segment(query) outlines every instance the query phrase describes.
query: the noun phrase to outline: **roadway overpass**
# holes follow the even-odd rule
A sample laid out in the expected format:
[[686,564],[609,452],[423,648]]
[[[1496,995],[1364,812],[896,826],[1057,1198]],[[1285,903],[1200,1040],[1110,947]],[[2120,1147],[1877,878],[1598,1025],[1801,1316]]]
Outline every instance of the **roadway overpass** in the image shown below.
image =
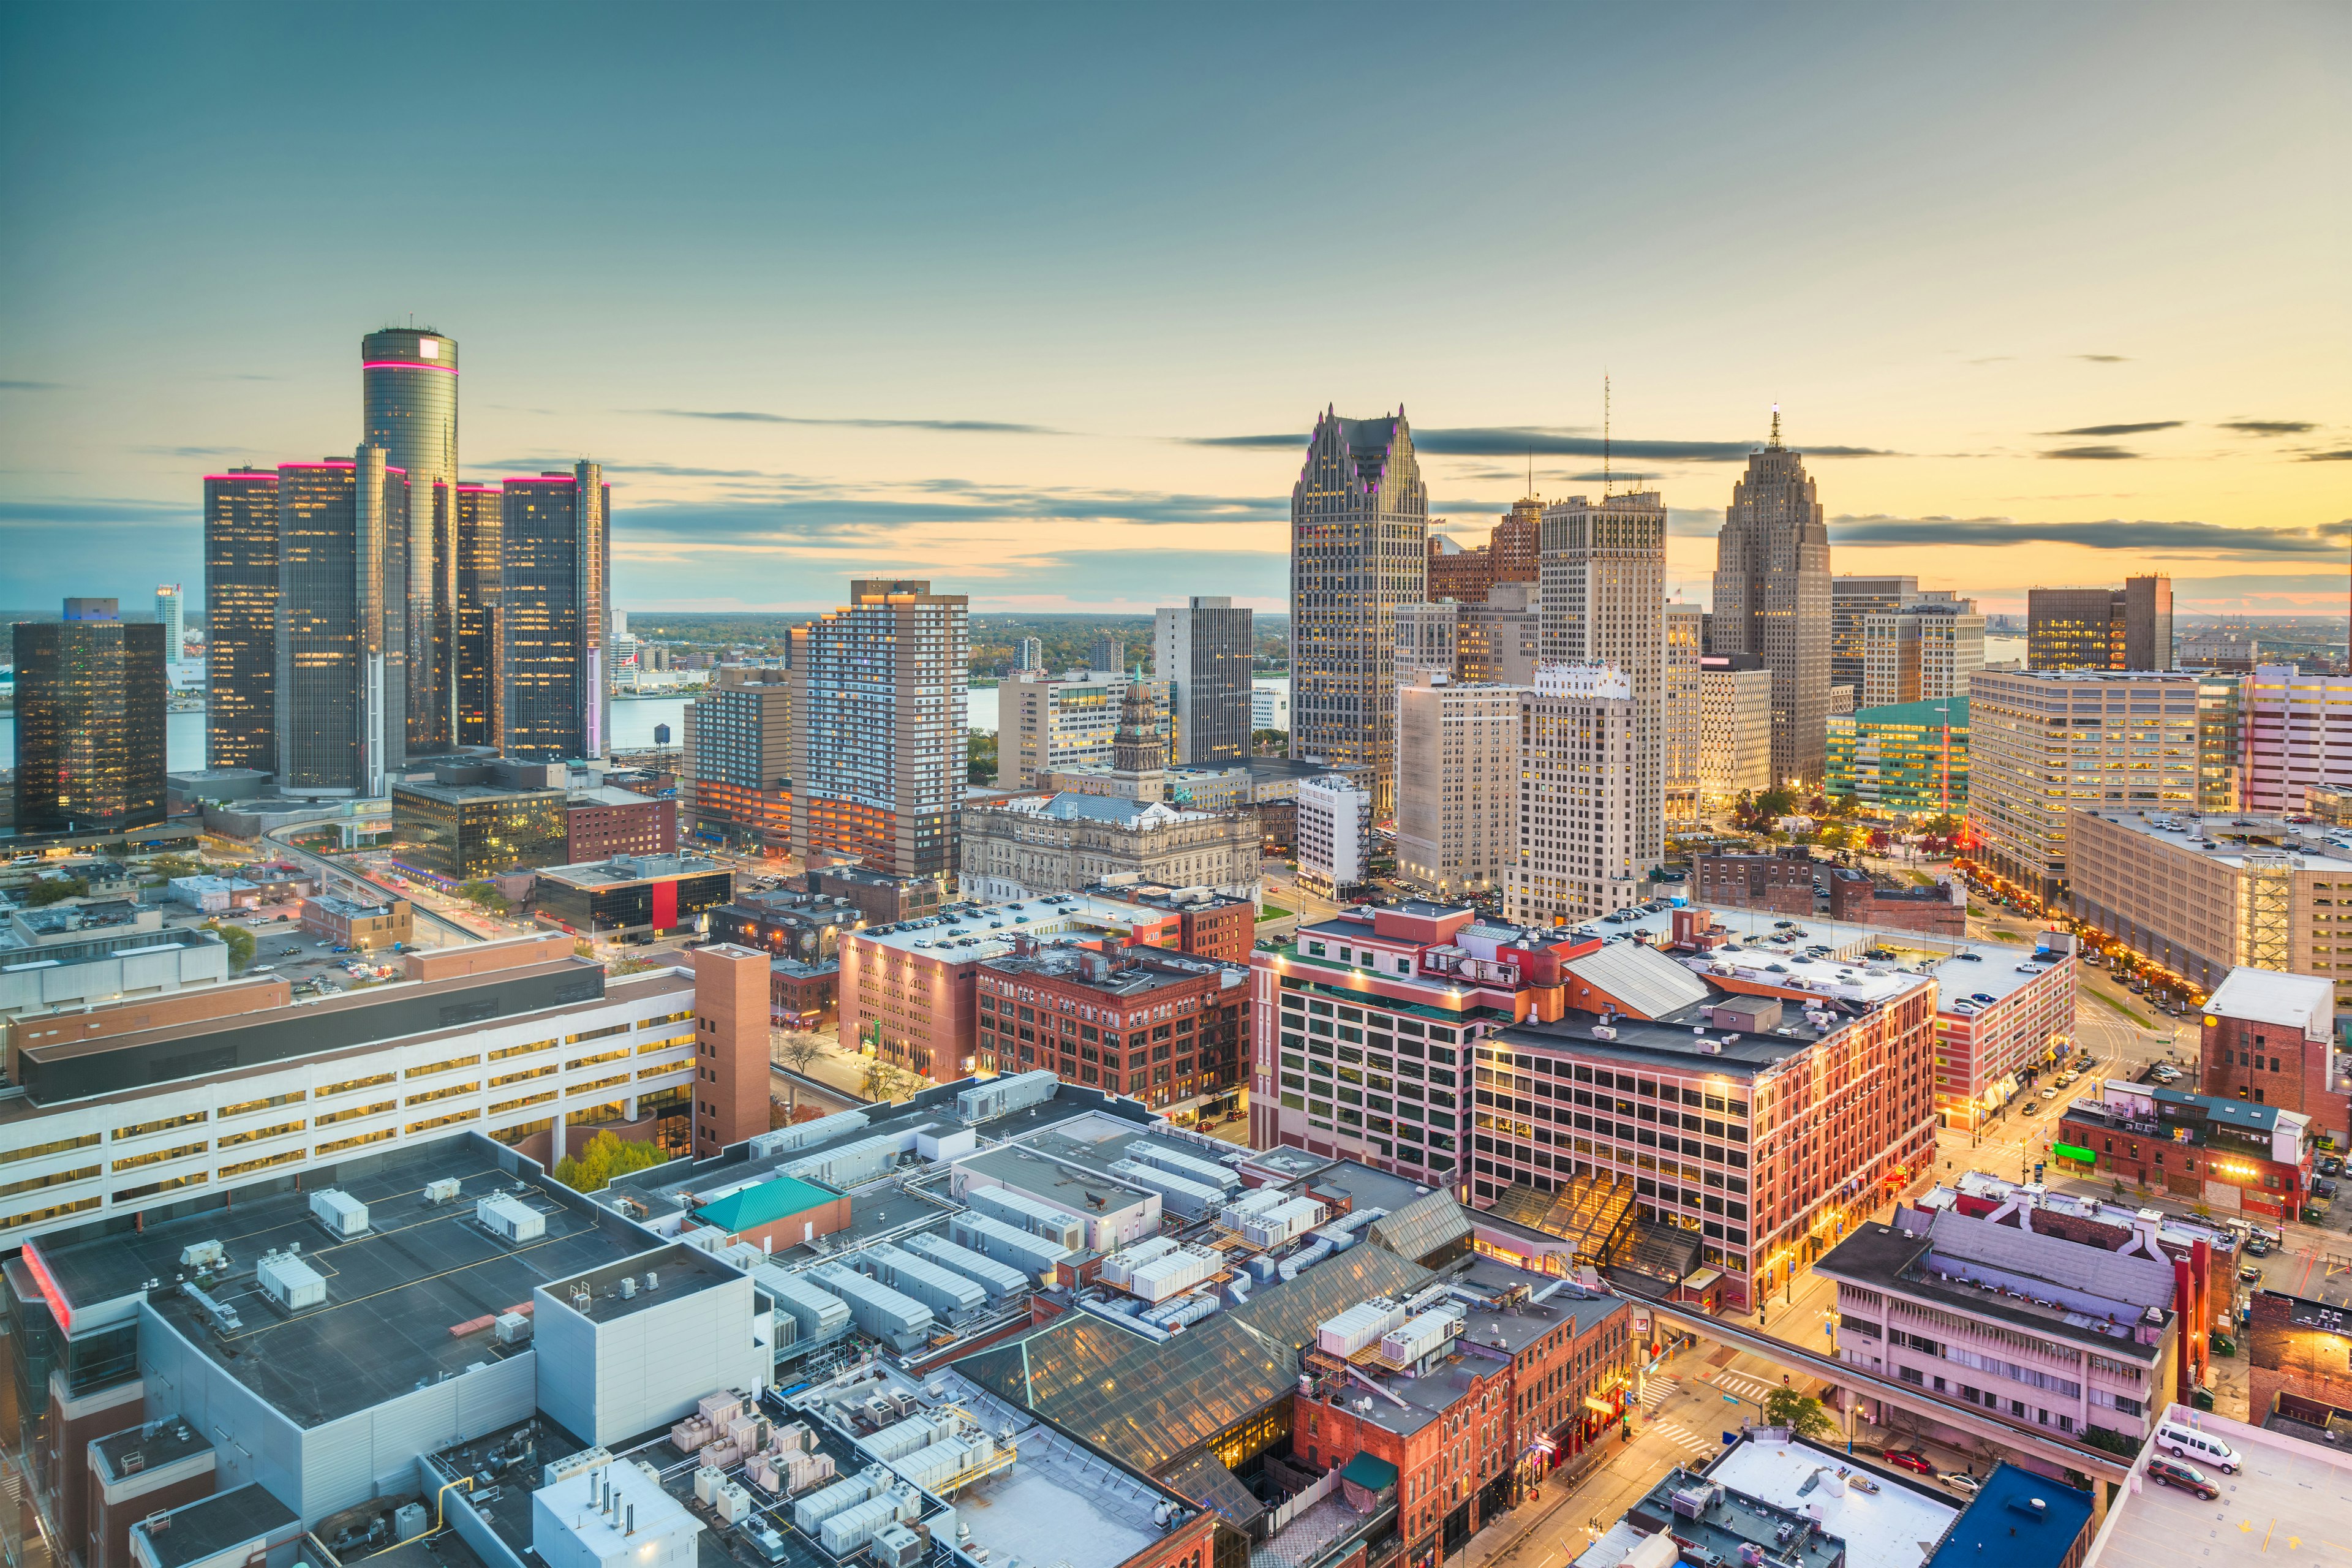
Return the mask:
[[1774,1337],[1713,1317],[1690,1306],[1667,1304],[1620,1279],[1611,1282],[1619,1294],[1649,1306],[1654,1317],[1685,1326],[1701,1337],[1738,1347],[1785,1367],[1929,1418],[2006,1449],[2117,1484],[2124,1483],[2131,1468],[2130,1459],[2052,1432],[2013,1426],[1973,1405],[1943,1398],[1911,1384],[1886,1379]]

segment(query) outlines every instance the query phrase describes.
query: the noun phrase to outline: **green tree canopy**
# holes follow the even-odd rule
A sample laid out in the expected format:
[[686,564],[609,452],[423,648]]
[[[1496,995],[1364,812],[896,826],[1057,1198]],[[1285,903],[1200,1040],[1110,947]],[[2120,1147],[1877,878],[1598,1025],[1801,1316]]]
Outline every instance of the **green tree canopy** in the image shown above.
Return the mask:
[[1819,1438],[1833,1431],[1834,1423],[1818,1399],[1785,1386],[1770,1390],[1763,1403],[1763,1413],[1768,1425],[1783,1428],[1795,1436]]
[[614,1178],[667,1163],[667,1156],[658,1144],[619,1138],[609,1131],[596,1133],[576,1157],[567,1156],[557,1163],[556,1180],[583,1194],[604,1189]]
[[88,896],[89,890],[87,881],[78,878],[59,878],[37,881],[25,890],[25,900],[28,907],[37,908],[50,905],[67,899]]
[[242,926],[213,921],[205,922],[205,929],[219,933],[227,949],[232,971],[240,973],[250,964],[255,955],[257,940],[253,931]]

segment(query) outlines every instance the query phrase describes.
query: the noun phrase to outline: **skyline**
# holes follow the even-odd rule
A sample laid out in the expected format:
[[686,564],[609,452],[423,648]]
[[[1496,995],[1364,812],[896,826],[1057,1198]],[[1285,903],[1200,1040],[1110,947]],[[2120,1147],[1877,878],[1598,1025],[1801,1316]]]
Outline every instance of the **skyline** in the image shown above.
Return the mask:
[[[462,345],[467,483],[596,459],[614,484],[614,605],[623,609],[830,608],[854,574],[929,575],[975,609],[1143,611],[1198,593],[1286,612],[1288,491],[1323,409],[1362,419],[1404,409],[1447,530],[1471,543],[1523,492],[1599,495],[1601,376],[1612,378],[1615,473],[1662,490],[1669,510],[1667,584],[1705,603],[1725,502],[1774,405],[1820,489],[1839,573],[1906,572],[2013,614],[2028,587],[2170,572],[2181,613],[2328,614],[2343,607],[2352,407],[2342,383],[2345,132],[2326,111],[2352,22],[2316,6],[2238,14],[2084,6],[1994,37],[1965,14],[1695,11],[1673,16],[1370,9],[1224,13],[1210,29],[1119,13],[682,16],[584,7],[559,32],[522,11],[420,10],[399,133],[347,108],[348,84],[316,65],[368,53],[357,17],[250,5],[225,15],[141,7],[12,12],[0,60],[11,146],[0,295],[10,301],[0,375],[0,604],[31,607],[76,591],[143,601],[156,582],[196,582],[204,473],[349,451],[361,425],[357,338],[413,316]],[[385,203],[429,189],[451,244],[386,238]],[[521,102],[491,89],[524,59],[567,88]],[[236,72],[273,83],[266,93],[206,90]]]

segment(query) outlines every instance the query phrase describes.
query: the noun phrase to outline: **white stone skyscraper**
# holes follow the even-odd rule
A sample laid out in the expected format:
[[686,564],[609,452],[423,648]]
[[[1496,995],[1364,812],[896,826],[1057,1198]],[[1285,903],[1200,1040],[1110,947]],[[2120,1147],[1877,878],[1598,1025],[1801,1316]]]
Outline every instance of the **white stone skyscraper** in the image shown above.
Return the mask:
[[1426,599],[1428,501],[1404,413],[1371,419],[1342,419],[1328,409],[1317,423],[1293,496],[1291,570],[1292,705],[1289,755],[1364,768],[1376,819],[1388,818],[1394,811],[1395,608]]
[[1642,862],[1636,841],[1642,822],[1656,822],[1657,796],[1642,811],[1633,757],[1640,709],[1631,676],[1606,665],[1544,666],[1520,700],[1520,784],[1517,854],[1505,877],[1505,918],[1524,924],[1577,923],[1643,900],[1650,866]]
[[1806,474],[1801,455],[1781,446],[1777,408],[1768,446],[1750,454],[1746,475],[1737,482],[1718,542],[1709,654],[1756,654],[1772,673],[1771,773],[1775,782],[1818,785],[1823,779],[1831,671],[1832,591],[1829,541],[1814,483]]
[[1640,875],[1663,860],[1664,702],[1665,689],[1664,548],[1666,512],[1659,491],[1644,490],[1591,500],[1579,496],[1544,508],[1540,547],[1541,661],[1545,665],[1609,665],[1629,680],[1633,716],[1628,781],[1633,812],[1627,842]]

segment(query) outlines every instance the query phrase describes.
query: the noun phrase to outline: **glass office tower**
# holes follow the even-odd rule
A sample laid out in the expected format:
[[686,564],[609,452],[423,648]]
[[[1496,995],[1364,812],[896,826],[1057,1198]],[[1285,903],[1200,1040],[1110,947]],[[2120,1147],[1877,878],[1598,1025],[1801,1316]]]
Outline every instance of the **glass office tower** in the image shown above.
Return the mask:
[[608,624],[609,495],[597,463],[582,461],[572,470],[504,481],[501,515],[500,664],[505,752],[519,758],[568,759],[603,756],[609,744],[609,694],[605,659]]
[[[456,745],[499,748],[503,741],[499,667],[499,617],[502,564],[502,489],[497,486],[458,485],[455,490],[456,608],[455,613]],[[449,495],[445,486],[436,504],[446,507]]]
[[243,468],[205,477],[205,588],[206,618],[206,765],[277,772],[275,696],[278,555],[277,470]]
[[457,479],[457,344],[430,329],[386,328],[362,338],[363,442],[383,449],[386,465],[405,474],[414,508],[391,547],[401,571],[386,584],[398,612],[386,626],[386,698],[403,742],[403,755],[446,751],[457,727],[454,651],[457,606],[455,517],[436,504],[436,485],[455,489]]
[[21,835],[107,832],[161,823],[166,816],[164,627],[155,624],[127,625],[119,619],[115,599],[68,599],[61,623],[18,622],[13,631],[16,713],[16,829]]
[[383,795],[386,772],[406,761],[396,634],[404,555],[395,545],[407,532],[410,494],[405,474],[387,464],[382,447],[362,446],[353,459],[282,465],[278,472],[279,566],[275,632],[275,711],[280,791],[293,795]]

